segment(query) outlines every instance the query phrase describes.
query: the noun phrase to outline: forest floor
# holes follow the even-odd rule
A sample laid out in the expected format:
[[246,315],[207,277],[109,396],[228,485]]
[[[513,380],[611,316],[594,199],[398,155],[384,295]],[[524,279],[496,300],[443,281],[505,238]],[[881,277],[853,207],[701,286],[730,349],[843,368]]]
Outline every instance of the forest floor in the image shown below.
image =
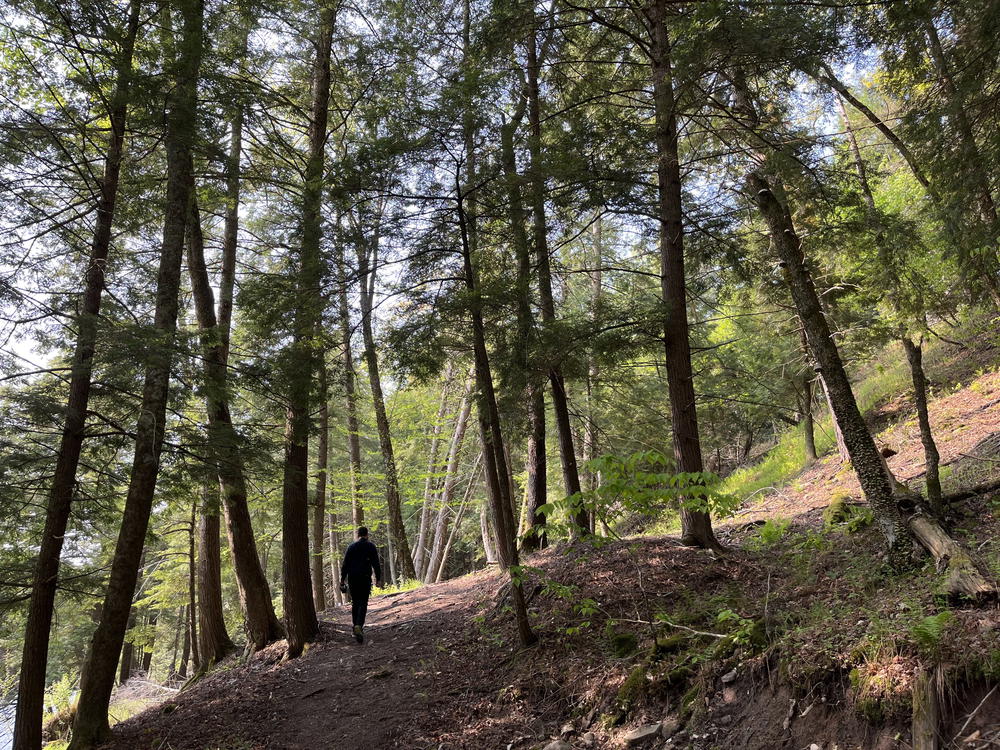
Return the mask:
[[[913,678],[931,674],[941,703],[941,746],[981,750],[1000,746],[1000,613],[994,604],[953,603],[940,594],[941,576],[927,559],[909,573],[890,576],[880,560],[881,541],[861,503],[848,503],[843,517],[823,519],[831,497],[861,498],[852,473],[828,455],[782,485],[761,493],[717,530],[728,551],[722,556],[680,546],[672,537],[641,537],[552,548],[530,558],[526,588],[540,645],[519,650],[503,581],[491,570],[403,593],[373,598],[363,647],[351,640],[347,609],[325,612],[320,639],[300,659],[284,662],[281,642],[246,660],[233,659],[170,699],[115,727],[109,750],[239,750],[317,748],[473,748],[514,750],[629,747],[866,750],[909,749]],[[930,374],[937,387],[930,409],[942,456],[945,492],[1000,479],[1000,372],[995,371],[998,350],[988,348],[940,360]],[[952,508],[951,529],[977,555],[990,579],[1000,580],[1000,499],[989,493],[963,500]],[[899,478],[916,483],[922,478],[922,454],[911,408],[902,395],[877,406],[871,416],[881,443],[898,452],[888,462]]]

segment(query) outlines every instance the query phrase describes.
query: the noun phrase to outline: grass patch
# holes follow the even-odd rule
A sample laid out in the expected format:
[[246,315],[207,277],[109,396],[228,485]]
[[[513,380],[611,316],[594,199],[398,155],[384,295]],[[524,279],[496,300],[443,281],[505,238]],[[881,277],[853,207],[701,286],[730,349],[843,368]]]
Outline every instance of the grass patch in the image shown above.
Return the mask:
[[398,584],[383,587],[377,590],[377,595],[385,595],[401,593],[419,588],[424,584],[420,581],[415,579],[406,579]]

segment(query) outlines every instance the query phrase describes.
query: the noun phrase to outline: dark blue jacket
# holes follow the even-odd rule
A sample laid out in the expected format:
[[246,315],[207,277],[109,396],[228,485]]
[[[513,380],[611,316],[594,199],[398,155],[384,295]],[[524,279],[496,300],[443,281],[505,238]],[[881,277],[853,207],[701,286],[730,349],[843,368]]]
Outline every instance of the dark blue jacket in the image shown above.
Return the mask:
[[349,545],[345,553],[341,571],[341,581],[349,579],[353,582],[371,581],[371,574],[373,570],[377,581],[381,582],[382,576],[377,547],[366,538],[362,538]]

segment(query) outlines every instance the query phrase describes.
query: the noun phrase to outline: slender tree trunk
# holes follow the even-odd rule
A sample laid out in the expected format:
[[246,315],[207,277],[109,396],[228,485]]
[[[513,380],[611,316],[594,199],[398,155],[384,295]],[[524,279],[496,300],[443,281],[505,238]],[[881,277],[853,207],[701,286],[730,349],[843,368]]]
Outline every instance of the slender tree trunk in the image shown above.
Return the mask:
[[206,483],[202,488],[200,517],[198,529],[197,586],[197,614],[200,636],[199,652],[202,667],[207,669],[233,651],[235,647],[227,632],[224,618],[221,571],[220,538],[221,529],[220,516],[219,489]]
[[[135,648],[133,643],[126,640],[123,644],[120,661],[118,683],[123,684],[129,680],[132,675]],[[136,626],[136,612],[133,606],[130,611],[127,623],[127,632]]]
[[[312,546],[311,569],[314,604],[317,611],[323,611],[327,609],[324,579],[324,531],[327,515],[326,509],[327,479],[329,456],[329,409],[326,365],[325,361],[320,363],[319,379],[320,383],[319,430],[317,445],[317,469],[314,501],[312,511]],[[334,581],[340,581],[338,576]]]
[[[240,439],[233,425],[229,405],[228,360],[228,341],[231,316],[224,303],[228,296],[231,303],[233,275],[228,268],[235,265],[235,253],[230,257],[224,247],[218,318],[204,254],[204,242],[196,203],[192,200],[192,211],[188,233],[187,258],[195,310],[201,336],[204,395],[208,420],[208,452],[221,489],[228,539],[238,586],[240,601],[251,643],[257,650],[285,635],[274,611],[269,584],[260,561],[247,502],[247,488]],[[227,235],[237,230],[227,227]]]
[[[222,450],[219,473],[227,532],[243,612],[251,644],[257,649],[284,636],[284,631],[275,614],[269,585],[258,553],[247,503],[247,493],[242,454],[238,449],[237,435],[232,426],[227,400],[221,398],[209,408],[210,430],[214,413],[218,432],[218,444]],[[227,395],[228,366],[239,230],[239,214],[241,175],[240,162],[244,113],[241,104],[237,109],[231,125],[230,149],[226,166],[226,203],[219,288],[217,327],[221,351],[216,357],[206,356],[206,371],[210,362],[218,362],[220,377],[227,379],[216,383],[216,393]],[[211,310],[211,287],[205,283],[201,287],[208,292],[202,295],[207,301],[206,311]],[[244,26],[239,48],[246,49],[247,31]],[[203,328],[207,333],[211,327],[209,318]],[[198,308],[198,294],[195,290],[195,303]],[[198,285],[193,282],[192,287],[197,291]],[[207,282],[207,273],[201,277]]]
[[534,366],[532,360],[532,349],[534,345],[535,320],[531,307],[531,250],[525,227],[527,219],[523,204],[520,176],[517,171],[514,134],[526,110],[526,97],[520,96],[517,112],[501,129],[501,148],[512,242],[517,258],[517,327],[518,377],[515,392],[524,393],[527,404],[529,431],[527,445],[527,485],[525,499],[525,507],[528,523],[522,546],[527,552],[546,546],[547,539],[545,531],[546,517],[536,510],[547,502],[547,475],[545,441],[545,410],[544,391],[534,380]]
[[803,376],[801,380],[801,400],[800,407],[802,418],[804,441],[807,460],[811,463],[818,459],[815,441],[815,431],[813,410],[812,381],[808,376]]
[[[599,369],[596,359],[591,351],[588,355],[588,367],[586,387],[586,401],[587,415],[583,440],[583,460],[585,464],[596,458],[597,446],[597,426],[595,416],[595,401],[597,397]],[[591,283],[590,314],[591,323],[596,327],[599,315],[602,298],[603,230],[603,218],[599,214],[593,225],[594,259],[594,268],[589,274]],[[596,472],[587,469],[587,490],[594,491],[599,481]]]
[[312,590],[309,541],[308,473],[311,390],[318,363],[314,341],[322,306],[321,213],[331,74],[331,55],[336,9],[331,3],[321,7],[315,57],[312,70],[312,108],[309,129],[309,147],[302,196],[301,236],[297,274],[297,302],[294,317],[291,370],[289,379],[282,503],[283,599],[289,658],[297,657],[319,631]]
[[473,490],[479,471],[479,466],[481,458],[481,453],[477,458],[473,468],[470,480],[462,499],[461,503],[450,533],[441,555],[441,559],[433,582],[440,582],[443,580],[449,554],[455,537],[458,531]]
[[459,458],[471,410],[472,379],[466,385],[452,437],[449,446],[445,482],[440,495],[433,544],[424,579],[425,584],[435,582],[439,570],[447,534],[447,527],[451,512],[451,503],[458,476]]
[[[362,310],[362,330],[365,347],[364,356],[367,366],[377,427],[385,474],[385,487],[389,528],[389,540],[399,557],[400,574],[410,581],[416,577],[402,515],[402,503],[390,427],[387,415],[381,381],[378,358],[373,332],[372,319],[373,302],[371,286],[378,268],[370,267],[368,252],[359,242],[358,255]],[[377,263],[377,249],[373,260]],[[377,248],[378,239],[374,242]]]
[[166,211],[157,285],[152,342],[146,356],[146,374],[137,428],[132,471],[122,521],[106,591],[101,620],[94,635],[83,670],[78,708],[73,727],[72,750],[95,747],[109,735],[107,714],[117,658],[121,648],[149,520],[163,442],[166,404],[178,310],[178,295],[186,224],[191,196],[190,150],[195,134],[198,83],[202,46],[203,0],[178,0],[183,26],[168,107],[165,139],[167,170]]
[[[533,237],[535,247],[540,309],[543,324],[550,326],[556,319],[553,295],[545,210],[545,179],[541,164],[541,121],[539,91],[539,65],[536,40],[536,25],[533,21],[528,41],[527,84],[529,131],[528,141],[530,161],[529,167]],[[581,487],[569,411],[569,402],[561,369],[557,362],[549,366],[548,372],[566,495],[572,496],[581,492]],[[580,510],[571,519],[573,536],[586,534],[590,526],[586,511]]]
[[767,179],[759,173],[751,172],[746,182],[767,224],[776,253],[785,269],[793,300],[827,391],[836,422],[840,425],[852,465],[886,541],[892,563],[898,567],[905,566],[909,558],[911,537],[903,523],[893,495],[893,490],[873,438],[857,405],[852,388],[824,314],[788,209],[776,197]]
[[396,558],[391,535],[387,535],[387,550],[388,564],[390,576],[390,583],[395,586],[398,582],[396,564]]
[[909,362],[914,392],[914,400],[925,457],[925,482],[929,503],[932,510],[939,515],[943,512],[942,495],[939,472],[940,456],[932,432],[929,417],[926,378],[922,363],[922,345],[911,340],[908,336],[903,336],[902,341]]
[[874,112],[856,97],[845,84],[841,82],[830,68],[824,65],[822,69],[822,73],[817,76],[817,80],[828,85],[849,103],[882,133],[908,165],[913,175],[936,204],[941,205],[941,198],[930,182],[914,154],[892,129]]
[[192,660],[195,670],[200,669],[202,664],[200,653],[200,643],[198,635],[198,621],[199,617],[198,596],[196,544],[197,518],[198,501],[192,501],[191,512],[188,527],[188,606],[192,614],[190,623],[191,633],[191,646]]
[[849,459],[849,451],[840,422],[837,419],[831,394],[825,376],[817,364],[817,372],[818,378],[823,390],[825,399],[827,403],[832,425],[834,432],[836,445],[841,463],[846,463]]
[[[700,473],[704,469],[698,426],[688,326],[686,297],[685,258],[683,243],[682,197],[677,124],[677,109],[674,95],[671,62],[671,48],[666,26],[666,0],[654,0],[648,15],[652,45],[652,81],[656,135],[661,291],[664,308],[665,361],[671,409],[674,454],[678,472]],[[708,513],[681,508],[682,540],[685,544],[718,549]]]
[[181,632],[185,626],[185,608],[182,604],[178,612],[177,625],[175,629],[172,649],[170,666],[167,675],[167,681],[173,680],[177,675],[177,663],[178,649],[180,642]]
[[328,515],[328,534],[330,579],[333,583],[333,591],[335,603],[339,605],[344,603],[345,598],[339,587],[340,575],[340,547],[339,534],[337,529],[338,523],[338,515],[331,495],[330,511]]
[[190,658],[191,638],[191,619],[192,613],[186,604],[183,609],[184,613],[184,620],[183,624],[184,630],[183,641],[180,665],[177,672],[177,676],[182,680],[186,678],[188,673],[188,666]]
[[485,503],[480,506],[480,530],[486,564],[495,564],[497,560],[494,541],[494,534],[488,517],[486,504]]
[[442,385],[438,413],[432,428],[431,442],[425,481],[424,495],[414,562],[414,567],[418,577],[423,578],[429,568],[426,564],[427,555],[428,535],[433,498],[440,483],[437,478],[439,449],[443,424],[447,416],[448,398],[452,379],[453,363],[449,361],[445,378]]
[[[242,106],[238,106],[231,123],[230,147],[225,167],[226,179],[226,201],[222,245],[222,259],[219,282],[218,318],[217,322],[222,350],[222,360],[228,364],[229,358],[230,340],[234,295],[239,233],[239,209],[241,194],[241,158],[243,119],[244,115]],[[245,52],[246,37],[244,34],[242,47]]]
[[477,391],[477,409],[483,446],[484,469],[493,517],[497,532],[498,558],[510,577],[511,596],[520,642],[524,647],[537,642],[537,637],[531,629],[521,583],[513,577],[513,570],[519,566],[510,486],[501,425],[486,344],[485,326],[482,317],[480,291],[471,251],[464,207],[464,197],[461,184],[457,179],[456,189],[458,222],[461,236],[464,276],[469,294]]
[[152,635],[149,643],[144,646],[140,667],[147,680],[150,676],[152,659],[156,643],[156,628],[158,621],[158,610],[151,610],[146,625],[152,629]]
[[13,750],[36,750],[41,746],[46,668],[60,557],[69,517],[84,434],[97,336],[97,325],[112,234],[122,158],[131,82],[134,45],[140,19],[140,0],[132,0],[116,73],[117,78],[108,113],[110,137],[105,155],[104,172],[98,188],[95,227],[76,324],[77,330],[64,422],[56,464],[48,496],[45,524],[41,539],[26,622],[18,687],[13,744]]
[[360,497],[361,456],[358,419],[357,415],[356,374],[351,338],[351,328],[347,295],[348,283],[342,245],[338,243],[336,249],[338,256],[338,268],[339,280],[338,299],[343,358],[343,383],[345,398],[348,443],[350,466],[351,498],[352,518],[355,529],[364,524],[364,512]]
[[[197,588],[198,593],[196,619],[200,626],[201,638],[195,643],[202,667],[208,668],[235,648],[226,631],[223,613],[221,575],[219,490],[203,487],[198,531]],[[204,387],[210,424],[218,415],[212,401],[226,398],[220,389],[225,387],[225,368],[216,364],[220,343],[211,339],[218,333],[215,323],[212,295],[204,260],[204,241],[198,204],[194,195],[193,167],[191,163],[192,195],[187,227],[187,249],[189,272],[192,278],[197,315],[202,337]],[[221,462],[222,450],[209,446],[216,468]],[[208,431],[209,442],[213,442],[221,436],[210,425]]]

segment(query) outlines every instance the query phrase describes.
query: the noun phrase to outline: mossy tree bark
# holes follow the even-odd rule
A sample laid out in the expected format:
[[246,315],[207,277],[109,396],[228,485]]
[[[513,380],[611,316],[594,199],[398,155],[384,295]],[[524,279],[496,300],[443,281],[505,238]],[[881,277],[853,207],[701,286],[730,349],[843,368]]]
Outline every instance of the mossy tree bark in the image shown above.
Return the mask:
[[903,567],[909,562],[911,539],[895,502],[892,485],[883,467],[882,459],[858,406],[847,374],[823,311],[787,205],[778,199],[768,179],[762,172],[754,171],[747,176],[747,188],[754,199],[769,230],[774,250],[784,268],[794,303],[820,374],[825,385],[835,420],[840,426],[852,465],[886,542],[891,560],[896,567]]

